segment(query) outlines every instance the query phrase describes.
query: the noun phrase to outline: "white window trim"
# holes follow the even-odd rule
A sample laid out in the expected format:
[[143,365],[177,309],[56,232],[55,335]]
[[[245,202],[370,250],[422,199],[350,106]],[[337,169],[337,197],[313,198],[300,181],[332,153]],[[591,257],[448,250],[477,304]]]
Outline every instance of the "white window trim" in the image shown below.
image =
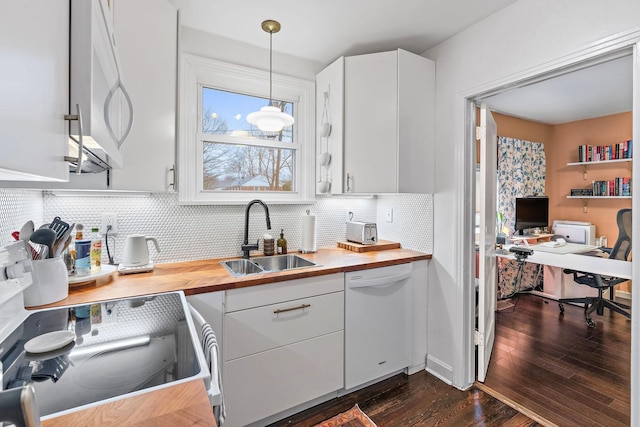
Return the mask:
[[[315,111],[315,83],[310,81],[277,74],[272,75],[274,98],[295,103],[294,111],[295,122],[294,129],[294,144],[289,145],[293,149],[298,148],[295,168],[296,192],[251,192],[235,193],[202,191],[202,151],[199,128],[198,105],[202,85],[223,90],[268,98],[269,84],[269,72],[258,70],[185,53],[180,56],[179,99],[178,177],[179,189],[179,203],[185,205],[226,204],[245,204],[248,200],[257,197],[269,203],[292,204],[306,204],[313,203],[315,199]],[[226,136],[224,140],[231,139],[241,144],[246,140]]]

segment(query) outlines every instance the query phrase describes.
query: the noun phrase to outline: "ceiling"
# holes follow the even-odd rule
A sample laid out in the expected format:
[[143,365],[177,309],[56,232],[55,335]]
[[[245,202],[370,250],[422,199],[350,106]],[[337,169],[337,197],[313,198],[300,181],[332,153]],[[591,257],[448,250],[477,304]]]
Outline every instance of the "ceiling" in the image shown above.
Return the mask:
[[552,125],[631,111],[632,107],[632,55],[621,57],[547,79],[521,87],[502,92],[496,95],[481,99],[480,102],[486,102],[491,110],[511,116]]
[[[276,19],[282,24],[282,30],[273,37],[274,51],[326,64],[343,55],[354,55],[401,48],[420,55],[425,51],[511,4],[517,0],[399,0],[391,1],[369,0],[326,0],[315,2],[300,0],[167,0],[181,10],[181,25],[268,49],[268,37],[259,24],[266,19]],[[632,110],[632,58],[628,56],[555,77],[546,79],[484,98],[493,111],[547,124],[557,124]]]
[[517,0],[396,0],[392,1],[370,0],[324,0],[320,1],[294,0],[167,0],[181,10],[181,21],[183,25],[220,36],[268,49],[268,36],[261,28],[261,22],[266,19],[273,19],[281,22],[282,30],[273,37],[273,50],[279,52],[327,64],[343,55],[353,55],[401,48],[417,54],[422,53]]

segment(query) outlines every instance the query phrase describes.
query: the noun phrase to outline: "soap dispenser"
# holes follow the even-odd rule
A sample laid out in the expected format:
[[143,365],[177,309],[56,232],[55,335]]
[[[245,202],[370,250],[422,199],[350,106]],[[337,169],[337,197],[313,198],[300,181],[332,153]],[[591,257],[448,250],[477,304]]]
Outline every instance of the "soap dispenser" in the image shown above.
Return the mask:
[[287,241],[284,237],[284,232],[282,228],[281,230],[280,237],[277,241],[277,250],[278,254],[287,254]]

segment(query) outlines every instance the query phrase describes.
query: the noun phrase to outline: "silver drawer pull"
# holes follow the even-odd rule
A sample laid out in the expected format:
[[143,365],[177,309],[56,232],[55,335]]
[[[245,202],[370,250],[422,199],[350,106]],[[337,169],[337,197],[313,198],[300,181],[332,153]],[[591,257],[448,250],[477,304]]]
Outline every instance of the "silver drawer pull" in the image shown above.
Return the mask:
[[309,304],[302,304],[302,305],[295,307],[284,309],[278,309],[274,310],[274,314],[278,314],[282,313],[287,312],[298,310],[303,310],[303,309],[311,307],[311,305]]

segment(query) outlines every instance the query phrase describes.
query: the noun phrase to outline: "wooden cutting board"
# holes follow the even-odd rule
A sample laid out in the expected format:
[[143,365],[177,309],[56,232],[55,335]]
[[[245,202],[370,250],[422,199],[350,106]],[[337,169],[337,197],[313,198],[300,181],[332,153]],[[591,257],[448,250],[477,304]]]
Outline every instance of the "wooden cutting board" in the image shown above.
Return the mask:
[[383,240],[379,240],[377,244],[364,245],[353,242],[349,242],[345,241],[337,242],[337,246],[341,248],[356,252],[363,252],[378,251],[392,249],[396,249],[401,247],[400,243],[396,242],[389,241]]

